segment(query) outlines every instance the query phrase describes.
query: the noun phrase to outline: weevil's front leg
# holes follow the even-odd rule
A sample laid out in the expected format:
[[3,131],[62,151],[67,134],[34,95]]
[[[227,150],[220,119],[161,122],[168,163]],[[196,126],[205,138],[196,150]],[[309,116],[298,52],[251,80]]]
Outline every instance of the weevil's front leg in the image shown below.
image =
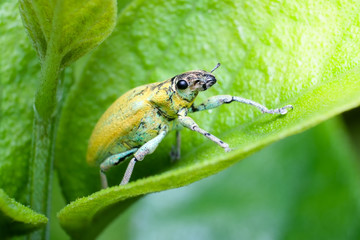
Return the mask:
[[165,127],[159,134],[159,135],[149,141],[139,148],[134,155],[134,158],[131,159],[128,165],[125,173],[120,185],[124,185],[128,183],[132,174],[134,166],[137,161],[142,161],[146,155],[153,153],[163,139],[166,135],[168,131]]
[[213,135],[202,129],[197,125],[193,119],[185,115],[187,114],[186,110],[183,110],[178,113],[178,121],[185,127],[189,128],[189,129],[200,133],[223,148],[227,152],[231,150],[229,147],[229,145]]
[[219,96],[215,96],[211,97],[201,104],[197,106],[192,106],[189,110],[190,112],[194,112],[206,110],[210,109],[215,108],[223,104],[228,104],[234,101],[243,103],[251,105],[256,107],[262,111],[263,113],[276,114],[283,114],[283,115],[287,113],[289,108],[293,109],[293,105],[287,105],[281,108],[275,109],[269,109],[262,105],[258,103],[251,100],[235,96],[227,95],[217,95]]

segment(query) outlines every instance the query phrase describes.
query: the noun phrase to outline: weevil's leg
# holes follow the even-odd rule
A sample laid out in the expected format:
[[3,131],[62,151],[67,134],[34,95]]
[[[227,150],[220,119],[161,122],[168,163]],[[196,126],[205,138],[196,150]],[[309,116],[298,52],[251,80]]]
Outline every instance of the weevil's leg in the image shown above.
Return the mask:
[[105,174],[105,172],[111,168],[112,167],[119,164],[121,161],[126,160],[124,159],[138,150],[138,148],[134,148],[134,149],[129,150],[121,153],[112,155],[102,162],[100,166],[100,175],[102,188],[107,188],[108,186],[107,178]]
[[159,135],[149,141],[139,148],[134,155],[134,158],[131,159],[125,173],[120,185],[124,185],[128,183],[132,174],[134,166],[137,161],[142,161],[146,155],[153,153],[163,139],[166,135],[168,131],[165,127],[159,134]]
[[102,189],[104,189],[108,188],[108,183],[107,178],[105,172],[103,172],[100,168],[100,175],[101,185]]
[[120,185],[124,185],[128,183],[132,174],[135,164],[137,161],[137,160],[135,157],[131,159],[128,165],[122,180],[120,184]]
[[172,147],[172,149],[170,153],[171,160],[174,161],[179,160],[181,155],[181,134],[180,130],[176,130],[176,145]]
[[227,152],[231,150],[229,147],[229,145],[213,135],[202,129],[197,125],[193,119],[185,115],[187,114],[183,112],[179,112],[179,116],[178,119],[179,121],[183,126],[188,128],[192,130],[200,133],[223,148]]
[[190,109],[189,107],[189,112],[194,112],[206,110],[210,109],[215,108],[223,104],[228,104],[234,101],[243,103],[251,105],[256,107],[262,111],[263,113],[276,114],[283,114],[283,115],[287,113],[289,108],[293,109],[293,105],[287,105],[281,108],[275,109],[269,109],[262,105],[258,103],[251,100],[235,96],[227,95],[217,95],[219,96],[215,96],[211,97],[201,104],[197,106],[193,105]]

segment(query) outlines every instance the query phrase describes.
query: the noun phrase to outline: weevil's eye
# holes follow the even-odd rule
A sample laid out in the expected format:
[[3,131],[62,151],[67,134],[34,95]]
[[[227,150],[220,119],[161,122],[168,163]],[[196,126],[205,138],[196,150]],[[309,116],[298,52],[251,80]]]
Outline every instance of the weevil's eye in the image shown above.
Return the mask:
[[187,88],[188,87],[188,83],[184,80],[181,80],[177,82],[177,88],[182,90]]

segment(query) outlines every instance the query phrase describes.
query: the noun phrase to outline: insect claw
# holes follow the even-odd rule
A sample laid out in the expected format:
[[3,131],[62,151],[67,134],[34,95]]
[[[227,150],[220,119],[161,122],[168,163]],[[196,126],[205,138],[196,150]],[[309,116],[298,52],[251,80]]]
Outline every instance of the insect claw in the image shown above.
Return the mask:
[[284,107],[280,109],[280,114],[284,115],[285,114],[289,111],[287,109],[289,108],[294,109],[292,105],[287,105],[285,106]]
[[281,110],[280,108],[280,114],[283,115],[287,114],[288,111],[287,110],[282,108]]

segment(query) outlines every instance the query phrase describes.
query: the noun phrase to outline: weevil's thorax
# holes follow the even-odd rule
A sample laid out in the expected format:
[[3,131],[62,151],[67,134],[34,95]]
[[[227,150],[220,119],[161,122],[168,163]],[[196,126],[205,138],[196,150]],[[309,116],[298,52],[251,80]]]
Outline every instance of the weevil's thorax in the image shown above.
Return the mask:
[[170,79],[163,82],[157,83],[152,85],[151,88],[152,92],[150,96],[149,100],[155,107],[163,117],[170,121],[176,119],[178,111],[183,108],[187,108],[191,106],[194,101],[197,94],[189,101],[184,99],[179,96],[173,86],[173,79]]
[[177,114],[181,109],[185,108],[189,108],[194,102],[196,97],[200,91],[204,91],[211,87],[216,81],[215,77],[212,74],[202,70],[196,70],[183,73],[163,82],[154,84],[152,86],[152,92],[150,100],[157,108],[162,114],[170,119],[174,119],[177,118]]

